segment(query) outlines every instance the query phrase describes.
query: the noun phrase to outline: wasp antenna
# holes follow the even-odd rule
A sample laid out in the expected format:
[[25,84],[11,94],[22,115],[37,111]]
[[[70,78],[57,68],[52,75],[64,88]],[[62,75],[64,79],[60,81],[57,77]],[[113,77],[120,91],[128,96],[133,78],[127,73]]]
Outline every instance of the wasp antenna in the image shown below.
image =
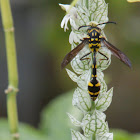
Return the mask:
[[81,26],[77,29],[79,30],[84,27],[87,27],[85,26]]
[[84,27],[90,27],[90,25],[86,25],[84,26],[80,26],[78,29],[78,30]]
[[118,24],[116,22],[108,21],[110,22],[106,22],[109,23]]
[[110,21],[109,21],[107,22],[101,23],[96,26],[100,25],[105,24],[111,23],[116,24],[118,23]]

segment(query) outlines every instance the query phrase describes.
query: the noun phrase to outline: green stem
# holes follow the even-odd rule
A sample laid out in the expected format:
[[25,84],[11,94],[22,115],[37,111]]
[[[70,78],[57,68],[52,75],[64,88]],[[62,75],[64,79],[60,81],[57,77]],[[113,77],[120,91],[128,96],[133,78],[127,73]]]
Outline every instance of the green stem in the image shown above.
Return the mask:
[[92,135],[92,140],[96,140],[95,134]]
[[8,74],[8,78],[9,84],[8,89],[4,92],[7,93],[7,108],[8,118],[10,130],[12,136],[12,140],[17,140],[19,139],[18,128],[18,120],[17,109],[16,96],[18,85],[18,79],[17,62],[16,55],[15,42],[14,31],[12,15],[11,10],[10,4],[9,0],[0,0],[0,4],[2,20],[3,25],[5,33],[6,51],[7,56]]
[[78,1],[79,0],[73,0],[70,5],[70,7],[67,12],[67,14],[68,14],[73,6],[75,6]]

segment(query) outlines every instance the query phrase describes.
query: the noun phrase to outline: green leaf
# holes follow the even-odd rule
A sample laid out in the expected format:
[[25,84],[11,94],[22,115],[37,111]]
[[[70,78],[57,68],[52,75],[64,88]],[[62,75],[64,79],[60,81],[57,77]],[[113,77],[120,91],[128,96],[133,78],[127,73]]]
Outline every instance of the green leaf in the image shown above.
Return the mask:
[[127,0],[127,1],[132,3],[133,2],[140,2],[140,0]]
[[132,137],[132,135],[126,131],[122,130],[113,130],[114,140],[134,140]]
[[112,140],[140,140],[140,134],[133,134],[128,132],[124,130],[123,130],[116,129],[112,130],[114,135],[114,139]]
[[70,121],[69,117],[67,116],[67,112],[68,112],[75,115],[78,120],[82,120],[81,119],[82,116],[80,111],[72,106],[72,97],[73,91],[68,92],[58,97],[48,104],[43,111],[41,117],[41,122],[40,127],[43,132],[48,136],[49,136],[49,140],[71,140],[71,135],[70,128],[74,128],[74,129],[78,130],[81,128],[74,127]]
[[116,129],[112,130],[114,137],[114,139],[112,140],[140,140],[140,134],[133,134],[128,132],[124,130],[123,130]]
[[[19,126],[19,128],[20,140],[48,140],[50,139],[38,130],[28,125],[20,123]],[[5,119],[0,119],[0,140],[11,140],[10,134],[9,132],[9,128],[8,121]]]
[[133,140],[140,140],[140,134],[136,134],[133,136]]

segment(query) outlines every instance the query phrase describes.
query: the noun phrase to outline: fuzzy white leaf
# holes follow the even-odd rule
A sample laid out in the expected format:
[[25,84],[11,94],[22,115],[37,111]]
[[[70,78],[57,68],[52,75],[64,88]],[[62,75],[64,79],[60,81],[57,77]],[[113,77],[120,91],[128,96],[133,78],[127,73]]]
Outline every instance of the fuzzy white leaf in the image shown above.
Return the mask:
[[113,88],[111,88],[107,93],[103,93],[103,94],[104,95],[99,97],[97,102],[96,103],[96,109],[102,111],[103,113],[106,109],[107,111],[107,109],[110,105],[112,101],[113,92]]
[[83,69],[81,69],[85,66],[84,65],[81,61],[78,55],[71,61],[71,63],[72,69],[78,74],[82,74],[83,73]]
[[72,140],[89,140],[79,132],[72,129],[71,130]]
[[[99,23],[107,22],[108,20],[108,4],[106,4],[104,0],[97,0],[96,3],[96,7],[95,11],[91,11],[92,15],[91,13],[91,20],[95,21]],[[100,28],[103,29],[104,27],[104,25],[101,25]]]
[[66,69],[67,73],[71,79],[75,82],[77,82],[78,78],[78,76],[73,72],[68,69]]
[[90,69],[85,71],[84,70],[83,74],[82,74],[78,77],[77,82],[78,86],[82,89],[87,90],[89,81],[90,81],[91,74],[91,70]]
[[89,70],[90,66],[89,65],[90,59],[89,61],[85,60],[82,61],[80,60],[81,56],[80,58],[78,54],[71,62],[71,65],[74,71],[78,74],[82,74],[85,70]]
[[69,117],[72,123],[76,126],[80,127],[81,126],[81,122],[80,122],[74,118],[71,114],[67,113],[67,114]]
[[[79,41],[88,35],[86,34],[85,33],[78,30],[79,31],[75,30],[73,32],[72,30],[69,36],[69,41],[71,45],[74,41],[74,43],[78,43],[82,41]],[[73,50],[73,45],[72,48]]]
[[71,32],[69,36],[69,43],[72,44],[73,42],[78,43],[80,41],[81,37],[81,35],[76,33],[72,31]]
[[89,95],[88,92],[79,88],[75,88],[77,89],[74,91],[73,97],[72,104],[81,110],[84,114],[90,111],[91,107],[91,100]]
[[83,122],[83,126],[82,128],[86,137],[88,137],[92,135],[93,133],[97,134],[102,135],[108,132],[108,126],[106,122],[105,123],[105,118],[106,118],[105,114],[99,111],[95,110],[95,111],[92,116],[89,117],[89,116],[83,119],[82,124]]
[[91,121],[91,114],[86,114],[83,119],[82,122],[82,127],[84,131],[86,125]]
[[[105,2],[104,0],[90,0],[86,1],[82,0],[79,0],[76,6],[77,10],[77,13],[80,26],[81,25],[87,25],[87,23],[91,21],[95,21],[99,23],[106,22],[108,21],[108,6]],[[102,25],[99,27],[103,29],[105,25]]]
[[96,135],[96,139],[99,140],[113,140],[113,133],[106,133],[103,135]]
[[80,6],[77,6],[77,17],[79,22],[79,26],[86,25],[87,25],[87,24],[90,20],[89,19],[89,15],[90,17],[88,10],[87,10]]
[[[71,62],[71,65],[74,71],[78,74],[82,74],[84,70],[89,70],[90,66],[91,68],[91,62],[92,64],[91,59],[91,54],[86,57],[83,58],[86,60],[80,60],[84,55],[89,53],[90,51],[88,45],[86,45],[77,55]],[[74,43],[71,44],[73,50],[77,45]]]
[[[86,54],[89,53],[90,50],[89,49],[86,45],[76,56],[77,57],[73,57],[75,58],[71,61],[71,65],[74,71],[78,74],[82,74],[83,72],[83,70],[85,70],[89,69],[89,64],[87,60],[86,61],[82,61],[80,60],[83,55],[85,55],[86,52]],[[72,48],[73,50],[77,45],[74,43],[73,42],[71,46]]]
[[104,75],[102,71],[99,70],[101,69],[97,69],[97,80],[100,82],[101,86],[100,92],[99,96],[103,95],[101,94],[107,91],[107,86],[105,80],[103,79],[104,77]]
[[[98,52],[96,57],[97,59],[97,68],[98,68],[102,71],[106,69],[107,69],[111,62],[111,54],[110,50],[109,50],[105,47],[101,47],[100,52],[104,54],[106,56],[104,56],[99,53]],[[108,57],[108,61],[107,59]]]

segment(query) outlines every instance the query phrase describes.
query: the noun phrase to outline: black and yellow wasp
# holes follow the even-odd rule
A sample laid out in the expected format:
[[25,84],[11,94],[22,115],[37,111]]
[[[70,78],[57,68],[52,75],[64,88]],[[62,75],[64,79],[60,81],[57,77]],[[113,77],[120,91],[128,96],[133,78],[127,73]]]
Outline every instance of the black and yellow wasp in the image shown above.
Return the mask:
[[[84,46],[88,44],[89,48],[90,48],[91,52],[83,56],[80,60],[91,53],[92,53],[93,58],[92,71],[92,75],[91,80],[88,85],[88,92],[90,95],[92,100],[95,101],[98,95],[99,95],[100,89],[100,84],[97,79],[97,75],[96,68],[97,70],[96,59],[96,54],[97,52],[106,57],[106,60],[108,60],[108,57],[106,56],[98,50],[103,46],[106,46],[112,53],[115,56],[128,66],[131,67],[131,63],[130,61],[125,54],[118,49],[106,40],[105,37],[103,37],[101,33],[101,29],[97,26],[99,25],[111,23],[117,24],[114,22],[104,22],[106,23],[102,23],[95,25],[96,24],[90,25],[80,26],[79,29],[83,27],[88,27],[87,32],[87,37],[82,40],[80,41],[82,41],[79,45],[66,55],[61,64],[61,68],[63,69],[66,65],[70,63],[75,56],[84,48]],[[103,44],[101,47],[101,43]]]

